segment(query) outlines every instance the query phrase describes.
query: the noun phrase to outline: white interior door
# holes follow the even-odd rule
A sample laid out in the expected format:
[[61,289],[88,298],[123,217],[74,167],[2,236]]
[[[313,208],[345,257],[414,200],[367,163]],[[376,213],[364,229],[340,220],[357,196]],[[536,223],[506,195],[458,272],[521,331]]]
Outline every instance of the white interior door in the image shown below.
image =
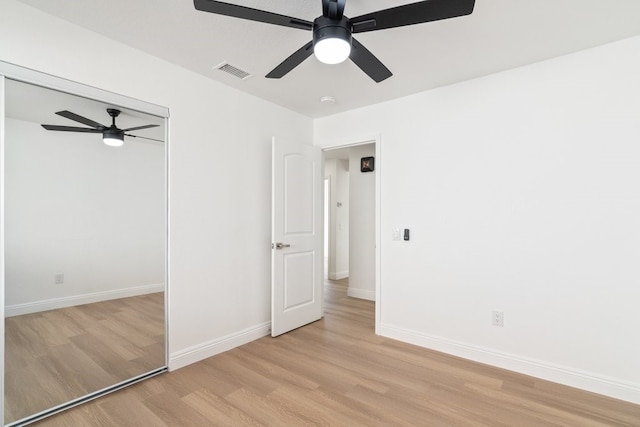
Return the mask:
[[272,163],[272,336],[277,336],[314,321],[319,320],[322,316],[322,273],[323,259],[322,240],[323,184],[321,162],[321,152],[319,148],[281,140],[274,138]]

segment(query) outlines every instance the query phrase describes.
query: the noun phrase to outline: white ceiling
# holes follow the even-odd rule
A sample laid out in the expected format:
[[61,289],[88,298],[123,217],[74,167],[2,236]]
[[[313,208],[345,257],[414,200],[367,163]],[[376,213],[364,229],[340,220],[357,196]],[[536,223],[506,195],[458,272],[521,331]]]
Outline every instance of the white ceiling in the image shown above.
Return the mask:
[[[218,81],[311,117],[320,117],[540,61],[640,34],[640,0],[477,0],[473,15],[448,20],[359,34],[355,36],[395,74],[377,85],[350,61],[332,66],[321,64],[313,56],[280,80],[267,79],[263,77],[284,59],[311,39],[311,32],[196,11],[191,0],[20,0],[24,3]],[[321,0],[230,0],[229,2],[312,21],[321,14]],[[345,16],[354,16],[411,2],[406,0],[347,0]],[[243,81],[211,68],[224,61],[248,72],[254,76]],[[337,101],[332,105],[320,104],[322,96],[333,96]]]

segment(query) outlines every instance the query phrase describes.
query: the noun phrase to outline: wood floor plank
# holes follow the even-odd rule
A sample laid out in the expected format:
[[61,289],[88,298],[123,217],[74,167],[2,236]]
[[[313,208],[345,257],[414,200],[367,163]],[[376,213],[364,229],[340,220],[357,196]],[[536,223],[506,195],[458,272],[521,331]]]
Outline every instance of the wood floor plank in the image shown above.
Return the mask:
[[328,281],[325,287],[326,308],[324,319],[276,338],[266,337],[178,370],[152,378],[129,388],[41,422],[42,426],[128,425],[253,426],[491,426],[640,426],[640,406],[590,393],[374,335],[374,303],[347,297],[347,281]]
[[[211,421],[193,409],[183,401],[176,394],[168,390],[144,400],[143,403],[156,417],[163,421],[166,425],[171,426],[198,427],[200,426],[205,427],[211,425]],[[120,406],[114,408],[120,415],[124,415]],[[131,424],[131,427],[142,425],[141,424]],[[114,426],[122,425],[114,421]]]
[[284,405],[277,401],[272,400],[268,396],[257,393],[250,389],[242,388],[225,397],[225,400],[231,404],[236,408],[249,416],[253,419],[257,420],[266,425],[300,425],[305,424],[294,409],[288,405]]
[[105,414],[109,414],[107,418],[109,425],[127,426],[136,427],[140,426],[151,427],[165,427],[168,425],[159,417],[142,401],[136,398],[130,390],[126,389],[105,397],[97,406],[100,410],[100,419],[104,418]]
[[261,421],[250,416],[250,415],[228,402],[222,397],[213,393],[209,390],[205,389],[201,389],[184,396],[182,399],[185,403],[210,421],[211,425],[224,425],[231,426],[235,425],[254,426],[261,426],[265,425]]
[[242,360],[246,363],[251,363],[256,371],[265,376],[277,377],[282,383],[298,387],[302,389],[313,390],[319,388],[319,383],[312,381],[304,375],[301,375],[291,371],[286,368],[261,357],[261,354],[257,351],[255,347],[247,346],[241,346],[234,356]]
[[326,389],[323,386],[313,391],[306,396],[309,403],[324,409],[327,419],[336,421],[331,425],[342,425],[346,423],[352,425],[370,426],[383,425],[392,425],[392,420],[382,408],[373,411],[367,406],[342,394]]

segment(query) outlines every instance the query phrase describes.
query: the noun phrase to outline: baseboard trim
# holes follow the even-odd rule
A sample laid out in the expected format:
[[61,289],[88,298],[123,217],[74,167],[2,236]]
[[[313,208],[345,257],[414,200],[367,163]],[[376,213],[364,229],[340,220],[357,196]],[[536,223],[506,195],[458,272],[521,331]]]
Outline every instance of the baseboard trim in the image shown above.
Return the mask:
[[148,285],[98,292],[44,300],[27,303],[11,305],[5,307],[5,317],[9,317],[33,313],[79,305],[92,303],[109,300],[129,297],[164,291],[164,284],[152,284]]
[[171,354],[169,358],[169,370],[172,371],[216,355],[263,337],[270,334],[271,326],[271,322],[266,322],[261,324],[250,327],[236,333],[230,334],[217,339],[205,342]]
[[347,271],[342,271],[344,272],[339,272],[329,273],[329,275],[328,275],[330,280],[339,280],[350,277],[349,276],[349,272]]
[[519,356],[444,338],[420,333],[386,324],[381,324],[378,333],[383,336],[438,351],[466,359],[546,380],[633,403],[640,404],[640,384],[636,384],[546,362]]
[[375,291],[363,289],[355,288],[353,288],[349,286],[347,292],[347,296],[351,297],[368,300],[373,301],[375,301]]

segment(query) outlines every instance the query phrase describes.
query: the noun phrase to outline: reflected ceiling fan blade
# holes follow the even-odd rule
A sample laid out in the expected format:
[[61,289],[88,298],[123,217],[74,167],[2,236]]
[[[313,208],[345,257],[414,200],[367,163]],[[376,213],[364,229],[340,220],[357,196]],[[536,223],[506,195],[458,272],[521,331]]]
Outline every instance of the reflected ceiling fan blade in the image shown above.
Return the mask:
[[62,111],[54,113],[66,118],[92,127],[99,128],[106,128],[107,126],[94,121],[66,110]]
[[359,33],[422,23],[467,15],[472,13],[474,8],[475,0],[425,0],[419,2],[408,4],[363,15],[350,19],[353,29],[352,33]]
[[147,125],[130,128],[124,129],[121,130],[125,132],[129,131],[146,129],[156,127],[160,126],[159,125],[153,124],[151,125]]
[[165,143],[164,142],[163,140],[146,137],[134,135],[132,134],[125,134],[127,133],[123,134],[128,137],[139,138],[153,141]]
[[72,127],[67,126],[49,125],[42,124],[41,126],[47,130],[54,131],[62,131],[75,132],[96,133],[100,133],[104,131],[101,129],[88,128]]
[[295,52],[281,63],[264,77],[269,78],[280,78],[282,77],[299,65],[306,59],[313,54],[313,42],[311,41]]
[[194,0],[194,5],[197,10],[254,21],[307,30],[311,30],[313,26],[312,22],[274,13],[242,6],[211,0]]
[[378,83],[392,76],[391,71],[367,49],[354,38],[352,38],[352,49],[350,54],[350,58],[357,66],[377,83]]

